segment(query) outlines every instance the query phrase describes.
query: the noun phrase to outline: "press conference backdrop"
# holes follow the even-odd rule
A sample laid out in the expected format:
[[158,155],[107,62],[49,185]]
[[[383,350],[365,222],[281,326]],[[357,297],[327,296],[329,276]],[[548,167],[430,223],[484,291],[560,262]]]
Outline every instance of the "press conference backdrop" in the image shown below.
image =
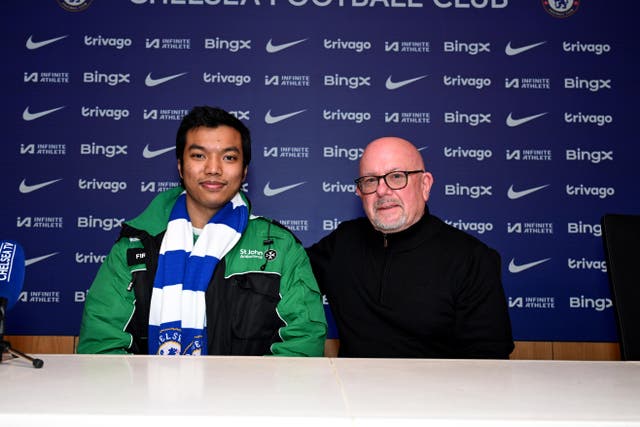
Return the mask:
[[118,234],[122,222],[137,215],[157,193],[178,184],[174,145],[179,120],[193,105],[217,105],[232,112],[250,127],[253,137],[253,158],[245,187],[257,213],[280,220],[308,246],[334,229],[341,221],[362,215],[353,180],[364,145],[376,137],[395,134],[417,144],[435,181],[429,202],[431,211],[454,226],[471,233],[501,252],[503,275],[516,340],[613,341],[617,339],[598,220],[604,212],[640,212],[637,166],[640,150],[637,137],[638,43],[634,35],[640,6],[638,1],[440,0],[99,0],[87,1],[25,0],[2,4],[2,49],[3,197],[1,237],[22,243],[28,261],[24,290],[7,320],[7,334],[77,335],[87,289]]

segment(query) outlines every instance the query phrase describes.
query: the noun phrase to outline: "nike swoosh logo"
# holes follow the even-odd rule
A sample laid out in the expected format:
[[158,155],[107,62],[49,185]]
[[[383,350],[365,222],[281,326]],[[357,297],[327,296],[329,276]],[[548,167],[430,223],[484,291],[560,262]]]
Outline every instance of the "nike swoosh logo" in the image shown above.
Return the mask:
[[149,147],[149,143],[144,147],[143,152],[143,157],[147,159],[149,159],[157,157],[163,154],[175,149],[175,146],[168,147],[163,149],[153,150],[152,151]]
[[509,113],[509,114],[506,120],[506,125],[510,127],[516,127],[543,116],[547,114],[547,112],[543,113],[542,113],[517,119],[512,118],[512,113]]
[[418,148],[418,151],[422,151],[428,148],[428,146],[425,146]]
[[307,182],[301,182],[294,184],[276,188],[271,188],[270,186],[270,182],[267,182],[264,188],[263,192],[265,196],[270,197],[277,195],[297,187],[306,183]]
[[306,38],[295,41],[282,44],[275,45],[272,43],[272,39],[269,39],[269,40],[266,46],[266,51],[269,53],[275,53],[286,49],[306,41],[308,39]]
[[509,42],[505,48],[505,51],[506,55],[510,56],[514,56],[522,53],[537,47],[546,43],[546,41],[542,41],[544,42],[539,42],[534,44],[523,46],[518,48],[514,48],[511,46],[511,42]]
[[24,111],[23,114],[23,120],[28,121],[36,120],[36,119],[40,118],[57,111],[61,109],[65,108],[65,106],[63,106],[48,110],[35,113],[31,113],[29,110],[29,106],[27,106]]
[[66,35],[50,39],[44,40],[38,42],[34,42],[32,38],[33,37],[31,34],[26,42],[26,48],[30,50],[34,50],[68,37],[68,35]]
[[169,81],[187,74],[187,72],[177,74],[168,76],[161,78],[155,79],[151,77],[151,73],[148,74],[145,79],[145,85],[148,87],[153,87],[165,83]]
[[395,82],[392,81],[392,76],[389,76],[386,81],[385,85],[386,89],[390,90],[394,90],[410,84],[420,80],[427,77],[429,75],[424,75],[418,77],[401,81]]
[[25,267],[29,267],[28,266],[36,263],[56,255],[60,252],[55,252],[49,254],[38,257],[33,258],[26,260],[25,261]]
[[265,123],[270,124],[274,124],[287,119],[293,117],[306,111],[306,109],[301,110],[297,111],[294,112],[281,115],[277,115],[275,116],[271,115],[271,110],[268,110],[265,116]]
[[509,199],[514,200],[521,198],[535,192],[540,190],[549,186],[549,184],[545,185],[544,185],[519,191],[514,190],[512,185],[509,187],[507,195]]
[[548,258],[528,263],[519,265],[516,264],[513,258],[512,258],[509,264],[508,268],[509,272],[514,273],[519,273],[529,269],[546,262],[552,258]]
[[45,187],[61,180],[63,179],[57,179],[37,184],[31,185],[27,185],[25,181],[27,179],[23,179],[19,186],[19,191],[23,194],[27,194],[35,191]]

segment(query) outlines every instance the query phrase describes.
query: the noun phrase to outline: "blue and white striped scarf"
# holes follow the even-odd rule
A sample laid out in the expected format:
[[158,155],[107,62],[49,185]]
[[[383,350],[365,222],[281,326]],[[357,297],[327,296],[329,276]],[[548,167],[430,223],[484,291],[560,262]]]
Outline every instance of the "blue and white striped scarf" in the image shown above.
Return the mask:
[[151,300],[149,322],[149,354],[168,355],[178,355],[183,354],[194,355],[207,354],[205,293],[215,268],[218,263],[239,240],[247,225],[249,215],[247,206],[239,193],[211,218],[194,244],[193,228],[186,207],[186,195],[184,191],[176,201],[171,213],[166,232],[162,240]]

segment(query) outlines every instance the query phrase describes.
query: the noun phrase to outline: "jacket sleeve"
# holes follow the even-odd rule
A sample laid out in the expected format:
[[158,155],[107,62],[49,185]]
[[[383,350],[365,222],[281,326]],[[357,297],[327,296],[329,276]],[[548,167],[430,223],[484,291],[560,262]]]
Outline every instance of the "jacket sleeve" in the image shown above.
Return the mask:
[[127,290],[132,277],[126,261],[126,253],[128,246],[128,239],[120,239],[113,247],[100,268],[88,292],[84,308],[77,351],[79,353],[98,353],[127,354],[132,342],[132,337],[125,329],[133,313],[135,300],[134,292]]
[[510,319],[505,295],[501,280],[501,266],[499,253],[483,245],[477,245],[473,250],[464,271],[464,276],[461,280],[456,306],[456,331],[457,357],[464,358],[483,358],[504,359],[508,358],[514,347]]
[[322,356],[324,352],[324,345],[327,332],[327,327],[321,295],[311,269],[310,262],[301,244],[294,242],[290,248],[281,280],[281,299],[277,307],[278,314],[285,324],[278,333],[283,341],[272,344],[271,349],[273,355],[282,356]]

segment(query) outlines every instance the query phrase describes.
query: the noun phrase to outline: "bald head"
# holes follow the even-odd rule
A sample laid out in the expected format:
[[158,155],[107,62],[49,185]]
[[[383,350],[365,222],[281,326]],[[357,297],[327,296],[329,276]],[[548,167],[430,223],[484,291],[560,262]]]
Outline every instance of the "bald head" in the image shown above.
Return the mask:
[[[433,179],[430,173],[425,171],[424,162],[420,153],[414,145],[405,139],[394,137],[384,137],[375,140],[368,144],[364,151],[360,162],[359,173],[360,177],[378,177],[378,184],[375,191],[364,195],[358,187],[357,192],[362,201],[363,208],[374,228],[385,233],[392,233],[404,230],[419,221],[424,213]],[[392,172],[400,172],[401,185],[406,182],[405,186],[401,188],[394,181],[390,181],[395,189],[390,188],[384,176]]]
[[369,143],[365,149],[360,162],[360,176],[369,175],[378,175],[381,173],[371,173],[365,168],[375,168],[386,167],[388,172],[395,168],[398,170],[414,170],[418,169],[425,170],[424,162],[420,153],[412,143],[404,139],[396,137],[382,137]]

